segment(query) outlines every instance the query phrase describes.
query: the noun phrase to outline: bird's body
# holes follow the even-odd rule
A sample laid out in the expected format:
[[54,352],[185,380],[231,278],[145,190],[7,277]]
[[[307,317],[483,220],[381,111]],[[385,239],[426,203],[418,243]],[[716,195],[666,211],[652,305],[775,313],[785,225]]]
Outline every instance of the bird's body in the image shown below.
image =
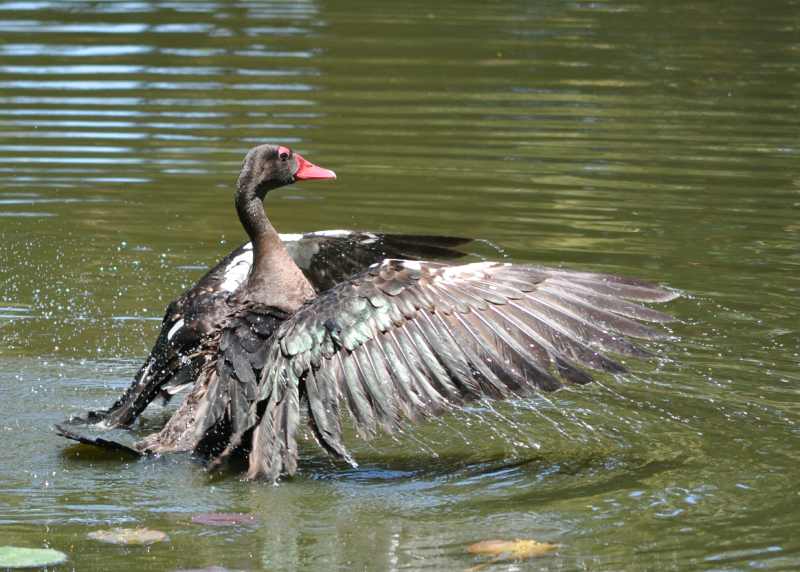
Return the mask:
[[[526,395],[592,381],[587,369],[621,372],[623,367],[605,354],[648,355],[628,338],[654,338],[660,334],[640,321],[665,322],[671,318],[637,302],[665,302],[677,294],[645,282],[608,275],[486,261],[458,266],[409,258],[445,252],[455,241],[440,243],[429,237],[414,239],[347,232],[309,235],[284,243],[265,215],[262,202],[267,191],[302,178],[333,178],[333,173],[312,165],[284,147],[260,146],[248,153],[238,184],[237,213],[252,242],[236,250],[168,308],[155,349],[124,396],[106,412],[90,415],[88,420],[110,427],[130,424],[156,395],[188,386],[192,389],[162,430],[134,445],[142,453],[193,451],[217,466],[235,452],[248,457],[248,477],[273,480],[297,470],[296,430],[304,416],[319,444],[334,456],[355,464],[342,439],[340,411],[346,408],[363,436],[437,414],[472,400]],[[62,426],[61,433],[76,440],[104,445],[109,441],[85,438]],[[319,257],[320,251],[338,252],[347,263],[337,264],[337,257]]]
[[[129,425],[158,395],[168,398],[194,383],[199,367],[207,361],[211,354],[206,346],[220,331],[231,315],[243,306],[243,301],[236,294],[245,282],[253,264],[253,245],[250,241],[235,249],[167,307],[154,347],[136,374],[130,387],[108,410],[90,413],[76,420],[99,424],[108,428]],[[300,234],[280,234],[281,239],[287,251],[316,292],[320,292],[388,257],[411,259],[429,258],[452,259],[463,256],[463,252],[455,249],[470,241],[461,238],[388,234],[343,230],[327,230]]]

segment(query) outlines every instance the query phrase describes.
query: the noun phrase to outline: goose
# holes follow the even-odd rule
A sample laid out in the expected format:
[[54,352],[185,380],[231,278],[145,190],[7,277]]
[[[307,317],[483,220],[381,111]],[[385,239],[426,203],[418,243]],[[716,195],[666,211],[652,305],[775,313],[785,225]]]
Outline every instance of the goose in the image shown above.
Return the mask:
[[[292,254],[292,240],[284,242],[265,214],[264,199],[269,192],[299,180],[334,179],[334,172],[315,165],[285,146],[260,145],[247,152],[237,183],[235,207],[250,242],[227,257],[167,310],[156,346],[129,389],[107,412],[95,412],[78,421],[106,428],[129,424],[158,395],[189,386],[189,393],[162,428],[130,446],[102,437],[85,436],[64,423],[55,427],[60,435],[90,445],[123,449],[137,455],[191,452],[206,460],[208,469],[217,469],[233,456],[246,459],[246,478],[276,482],[298,470],[297,431],[304,417],[313,436],[326,453],[358,467],[344,442],[341,416],[346,408],[360,436],[368,439],[380,431],[391,433],[409,423],[419,422],[476,400],[518,398],[591,382],[591,370],[621,374],[626,368],[612,356],[648,357],[652,354],[631,340],[663,338],[663,329],[650,325],[671,322],[673,317],[642,304],[668,302],[679,296],[676,291],[634,278],[533,265],[488,261],[458,264],[396,256],[375,256],[379,250],[363,248],[380,241],[399,252],[391,238],[346,234],[338,238],[362,245],[360,261],[370,260],[364,269],[354,262],[334,276],[329,264],[316,280],[300,269],[306,258]],[[419,243],[434,254],[458,244],[455,238],[443,245],[424,240]],[[302,236],[306,242],[327,237]]]

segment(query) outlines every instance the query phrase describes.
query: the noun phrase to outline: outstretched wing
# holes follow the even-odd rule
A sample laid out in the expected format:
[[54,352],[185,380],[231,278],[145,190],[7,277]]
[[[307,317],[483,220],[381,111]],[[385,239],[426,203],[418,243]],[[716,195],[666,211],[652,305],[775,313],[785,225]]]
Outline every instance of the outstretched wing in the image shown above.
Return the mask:
[[265,369],[259,378],[257,398],[237,432],[232,432],[227,448],[211,464],[216,465],[243,444],[250,449],[250,477],[276,478],[282,473],[293,473],[296,466],[295,434],[298,402],[305,396],[312,429],[321,445],[333,455],[351,460],[342,440],[339,413],[342,406],[349,409],[359,431],[368,436],[380,428],[390,432],[406,419],[412,421],[439,413],[468,400],[526,395],[535,390],[552,391],[569,384],[583,384],[592,380],[586,369],[620,372],[625,368],[605,354],[641,356],[650,355],[627,338],[659,338],[660,332],[639,321],[666,322],[671,317],[633,302],[666,302],[678,294],[641,281],[600,274],[487,262],[458,266],[388,259],[359,276],[324,293],[283,323],[269,342]]

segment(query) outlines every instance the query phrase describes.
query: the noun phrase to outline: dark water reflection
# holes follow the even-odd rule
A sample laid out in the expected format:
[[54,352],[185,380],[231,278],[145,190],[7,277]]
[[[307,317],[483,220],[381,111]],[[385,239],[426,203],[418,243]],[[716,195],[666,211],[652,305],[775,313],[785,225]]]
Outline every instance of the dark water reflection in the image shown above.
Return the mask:
[[[487,538],[533,538],[562,544],[557,556],[496,569],[796,569],[800,564],[798,473],[800,428],[800,302],[800,113],[800,2],[653,2],[348,2],[0,2],[0,433],[0,544],[49,545],[69,552],[75,569],[188,568],[217,564],[244,569],[466,569],[474,563],[464,552],[465,544]],[[106,405],[124,387],[148,348],[166,302],[243,237],[231,207],[232,184],[245,149],[264,140],[287,143],[340,174],[335,186],[290,188],[269,199],[271,217],[285,233],[330,228],[467,235],[493,241],[509,259],[609,271],[661,280],[688,293],[671,308],[682,320],[652,364],[635,364],[635,374],[550,398],[475,409],[391,439],[357,445],[358,471],[333,464],[311,445],[304,448],[301,475],[277,488],[209,478],[187,458],[123,462],[65,446],[48,427],[69,414]],[[112,524],[139,524],[167,531],[172,543],[147,550],[117,550],[86,541],[86,532]],[[190,523],[192,513],[254,511],[262,518],[257,527],[206,530]],[[165,412],[155,405],[141,431],[164,420]]]

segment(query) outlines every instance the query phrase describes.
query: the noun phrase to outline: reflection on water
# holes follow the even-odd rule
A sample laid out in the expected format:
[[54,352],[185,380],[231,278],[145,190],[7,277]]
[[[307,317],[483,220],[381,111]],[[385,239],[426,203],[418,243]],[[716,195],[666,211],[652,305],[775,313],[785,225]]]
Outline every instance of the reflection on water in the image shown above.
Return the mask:
[[[124,569],[156,560],[163,569],[220,566],[245,569],[466,569],[474,563],[463,551],[469,543],[488,538],[532,538],[562,544],[557,556],[513,566],[523,569],[794,569],[800,564],[794,470],[800,460],[800,332],[797,325],[800,260],[797,64],[800,5],[794,0],[759,3],[463,2],[451,5],[422,3],[199,1],[170,2],[0,2],[0,435],[0,521],[3,544],[48,545],[69,552],[76,568]],[[69,414],[106,406],[126,384],[147,351],[166,303],[244,238],[232,209],[232,186],[245,149],[265,140],[289,144],[337,170],[339,181],[328,189],[293,187],[269,197],[269,215],[284,233],[341,227],[474,236],[502,246],[488,256],[622,273],[663,281],[687,293],[669,309],[682,319],[650,363],[629,363],[635,374],[542,399],[478,406],[392,438],[354,445],[360,469],[339,466],[306,442],[299,477],[276,488],[208,476],[186,457],[124,461],[65,445],[48,428]],[[117,551],[85,541],[86,532],[110,525],[145,525],[169,532],[171,544],[127,553],[124,567]],[[259,526],[209,530],[190,523],[192,513],[257,511]],[[162,423],[170,406],[155,404],[138,432]]]

